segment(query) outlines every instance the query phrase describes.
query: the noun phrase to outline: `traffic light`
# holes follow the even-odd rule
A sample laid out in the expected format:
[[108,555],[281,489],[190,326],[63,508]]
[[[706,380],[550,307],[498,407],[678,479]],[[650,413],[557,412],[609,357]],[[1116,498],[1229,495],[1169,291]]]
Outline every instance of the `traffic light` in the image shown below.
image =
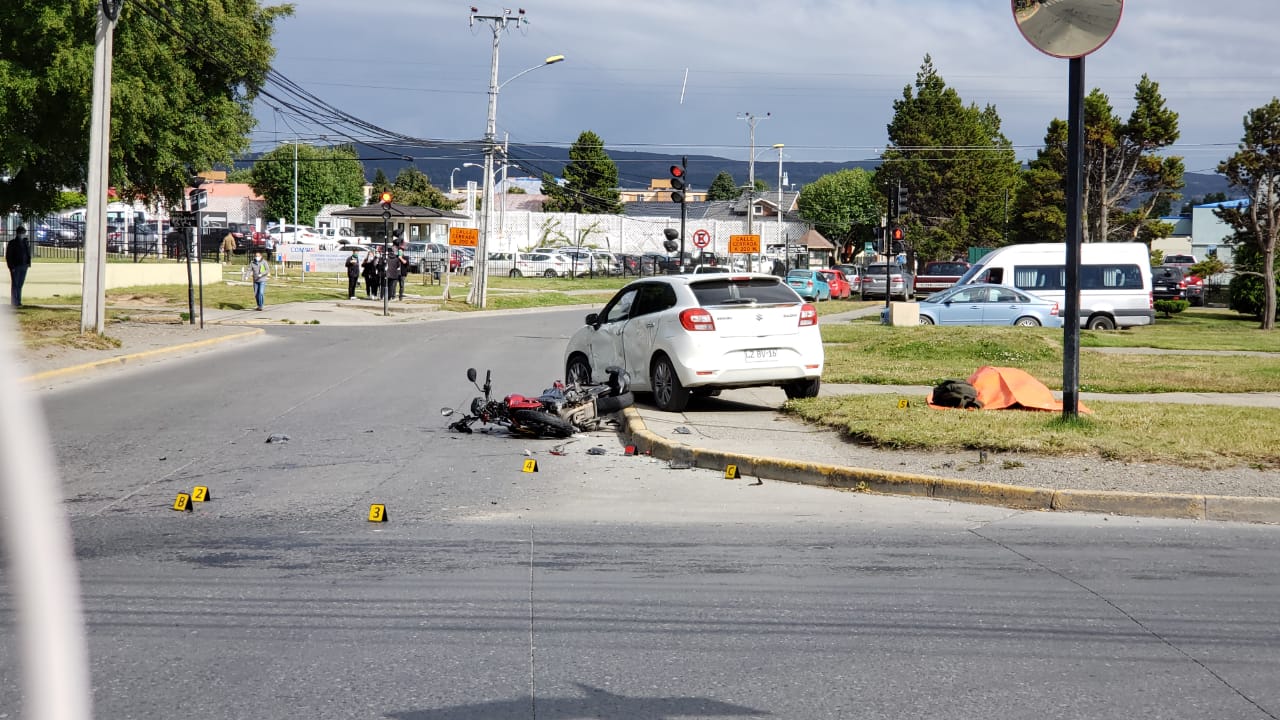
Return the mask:
[[900,216],[908,211],[908,201],[909,197],[908,192],[908,188],[900,184],[897,186],[897,215]]
[[663,231],[666,239],[663,243],[664,249],[669,253],[675,252],[679,246],[676,241],[679,239],[680,235],[679,231],[673,228],[667,228]]
[[389,191],[383,191],[380,196],[380,201],[384,210],[390,210],[392,202],[392,193]]
[[670,184],[672,189],[671,198],[672,201],[679,204],[684,204],[686,201],[687,177],[686,179],[687,162],[687,158],[682,158],[681,165],[670,165],[670,171],[671,177]]
[[891,250],[893,254],[903,253],[904,247],[903,241],[905,237],[905,230],[901,227],[893,227],[892,236]]

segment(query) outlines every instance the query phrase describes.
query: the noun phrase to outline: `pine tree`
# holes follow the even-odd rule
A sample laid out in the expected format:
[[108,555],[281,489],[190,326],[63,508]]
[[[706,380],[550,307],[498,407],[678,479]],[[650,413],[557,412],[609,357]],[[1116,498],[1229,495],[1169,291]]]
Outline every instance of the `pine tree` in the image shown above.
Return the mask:
[[948,258],[966,253],[968,245],[1002,245],[1005,228],[1005,208],[1008,195],[1016,189],[1020,168],[1009,141],[1001,133],[999,117],[994,106],[965,105],[956,90],[948,88],[926,54],[913,86],[905,86],[902,98],[894,102],[894,115],[887,128],[891,144],[875,177],[875,185],[883,194],[895,194],[900,183],[910,198],[901,221],[907,228],[908,253],[929,258]]
[[548,186],[548,176],[544,174],[543,191],[547,198],[544,202],[544,212],[559,212],[616,214],[622,211],[618,186],[618,171],[616,165],[604,150],[604,142],[593,132],[589,130],[582,132],[569,150],[569,161],[562,172],[566,184],[562,187],[555,187],[554,178]]
[[741,190],[737,187],[731,174],[726,170],[722,170],[716,176],[708,187],[706,198],[709,201],[732,201],[737,199],[741,194]]
[[371,184],[371,190],[368,203],[373,204],[380,202],[380,197],[383,192],[391,190],[392,186],[390,181],[381,167],[376,170],[375,176]]
[[[1261,329],[1274,330],[1276,317],[1276,280],[1275,254],[1280,232],[1280,121],[1280,99],[1273,98],[1267,105],[1250,110],[1244,120],[1244,134],[1237,152],[1218,165],[1218,172],[1224,175],[1232,186],[1246,192],[1249,201],[1245,207],[1222,207],[1214,212],[1235,230],[1234,243],[1243,244],[1261,258],[1261,276],[1263,292]],[[1239,281],[1252,280],[1253,275],[1233,279],[1233,286]]]

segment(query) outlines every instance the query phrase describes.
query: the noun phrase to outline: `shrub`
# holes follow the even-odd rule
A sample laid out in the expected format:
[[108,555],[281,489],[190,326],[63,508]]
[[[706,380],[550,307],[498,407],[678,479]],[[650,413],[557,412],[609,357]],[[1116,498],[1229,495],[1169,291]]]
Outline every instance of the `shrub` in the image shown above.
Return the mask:
[[1158,312],[1162,313],[1164,317],[1169,318],[1173,315],[1182,312],[1190,306],[1189,301],[1181,299],[1163,299],[1154,301],[1154,309]]
[[[1230,282],[1229,286],[1230,308],[1243,314],[1261,318],[1264,305],[1264,284],[1261,276],[1250,274],[1237,274]],[[1280,304],[1277,304],[1277,316],[1280,317]]]

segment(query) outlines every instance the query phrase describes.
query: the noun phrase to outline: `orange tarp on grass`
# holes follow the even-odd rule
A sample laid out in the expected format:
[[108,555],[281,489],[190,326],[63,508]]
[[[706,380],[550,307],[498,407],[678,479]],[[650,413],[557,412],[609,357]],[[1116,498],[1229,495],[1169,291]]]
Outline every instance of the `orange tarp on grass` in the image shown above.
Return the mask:
[[[1015,408],[1050,411],[1062,411],[1063,405],[1046,386],[1028,373],[1017,368],[983,366],[966,380],[977,390],[977,398],[983,405],[984,410]],[[1093,412],[1082,404],[1078,404],[1078,411],[1087,415]]]

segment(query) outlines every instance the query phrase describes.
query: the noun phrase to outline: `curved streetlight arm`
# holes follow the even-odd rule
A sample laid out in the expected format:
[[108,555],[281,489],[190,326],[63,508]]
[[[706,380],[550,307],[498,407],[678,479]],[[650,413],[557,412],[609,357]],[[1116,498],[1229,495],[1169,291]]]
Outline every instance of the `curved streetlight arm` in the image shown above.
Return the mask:
[[555,64],[565,60],[565,55],[554,55],[545,59],[543,63],[528,68],[520,72],[498,85],[499,90],[507,84],[528,73],[545,66]]

